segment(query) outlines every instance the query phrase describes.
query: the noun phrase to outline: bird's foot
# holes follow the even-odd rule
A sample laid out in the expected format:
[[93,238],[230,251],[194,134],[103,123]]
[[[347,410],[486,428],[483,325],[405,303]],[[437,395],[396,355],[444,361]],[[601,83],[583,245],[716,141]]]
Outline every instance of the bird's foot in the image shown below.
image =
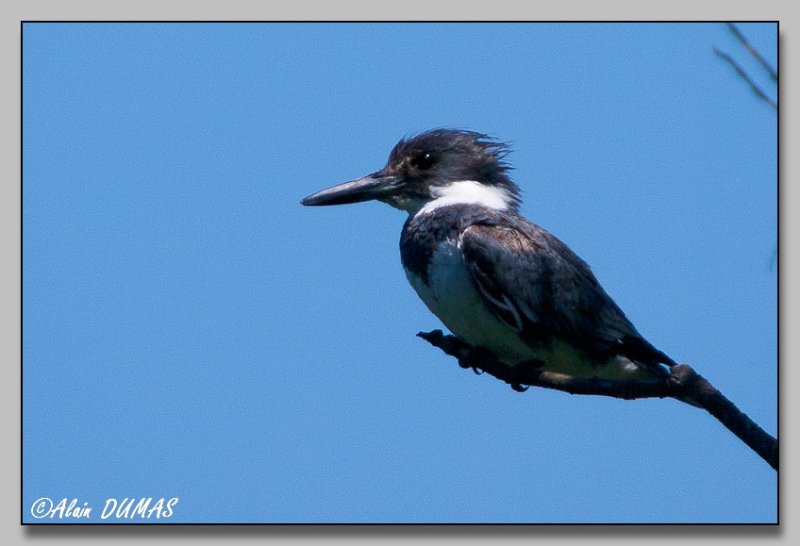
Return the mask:
[[509,367],[508,371],[506,374],[505,381],[510,384],[511,388],[517,392],[526,392],[530,386],[525,384],[525,379],[531,372],[540,368],[544,365],[544,361],[537,359],[530,359]]
[[487,372],[491,375],[510,384],[515,391],[524,392],[528,389],[527,381],[532,372],[540,368],[545,363],[537,358],[521,362],[513,366],[509,366],[501,361],[490,351],[482,347],[471,345],[453,335],[446,335],[440,330],[434,330],[430,332],[420,332],[416,335],[448,354],[455,357],[458,361],[459,366],[464,369],[472,369],[474,373],[479,375]]
[[483,373],[482,364],[496,360],[493,354],[488,350],[470,345],[462,340],[453,335],[446,335],[440,330],[434,330],[430,332],[420,332],[416,335],[444,351],[445,353],[457,358],[459,366],[464,369],[471,369],[477,374]]
[[488,362],[492,362],[496,360],[496,357],[489,351],[481,347],[470,346],[470,349],[464,354],[459,362],[460,366],[465,369],[470,368],[476,375],[480,375],[484,373],[483,366]]

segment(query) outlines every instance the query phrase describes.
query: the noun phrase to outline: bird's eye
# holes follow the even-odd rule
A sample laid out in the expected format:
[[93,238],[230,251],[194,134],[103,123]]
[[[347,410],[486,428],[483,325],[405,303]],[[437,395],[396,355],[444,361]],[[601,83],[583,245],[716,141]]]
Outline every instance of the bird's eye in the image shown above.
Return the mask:
[[432,167],[435,161],[435,160],[432,154],[427,152],[416,155],[412,160],[412,165],[417,168],[421,170],[426,170]]

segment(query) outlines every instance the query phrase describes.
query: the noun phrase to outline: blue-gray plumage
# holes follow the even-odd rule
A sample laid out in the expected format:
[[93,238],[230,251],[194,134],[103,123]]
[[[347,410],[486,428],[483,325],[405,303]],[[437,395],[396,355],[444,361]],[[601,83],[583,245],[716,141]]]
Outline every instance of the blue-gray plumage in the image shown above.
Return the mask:
[[410,283],[427,306],[457,336],[471,345],[488,349],[507,365],[535,361],[546,369],[577,377],[599,377],[615,380],[663,380],[674,361],[646,341],[600,285],[587,264],[555,236],[519,215],[519,189],[508,176],[510,166],[503,161],[508,148],[481,133],[441,129],[426,132],[396,144],[385,167],[374,174],[318,192],[303,200],[304,205],[334,205],[377,199],[409,213],[400,240],[401,260]]

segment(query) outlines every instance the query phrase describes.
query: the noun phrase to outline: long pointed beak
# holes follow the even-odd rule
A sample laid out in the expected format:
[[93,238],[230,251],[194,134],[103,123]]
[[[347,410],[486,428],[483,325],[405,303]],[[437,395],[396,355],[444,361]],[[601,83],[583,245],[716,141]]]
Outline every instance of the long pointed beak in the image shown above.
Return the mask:
[[380,198],[391,193],[402,185],[402,176],[388,176],[378,172],[370,175],[325,189],[308,196],[301,201],[302,205],[309,206],[321,206],[347,204],[361,202]]

